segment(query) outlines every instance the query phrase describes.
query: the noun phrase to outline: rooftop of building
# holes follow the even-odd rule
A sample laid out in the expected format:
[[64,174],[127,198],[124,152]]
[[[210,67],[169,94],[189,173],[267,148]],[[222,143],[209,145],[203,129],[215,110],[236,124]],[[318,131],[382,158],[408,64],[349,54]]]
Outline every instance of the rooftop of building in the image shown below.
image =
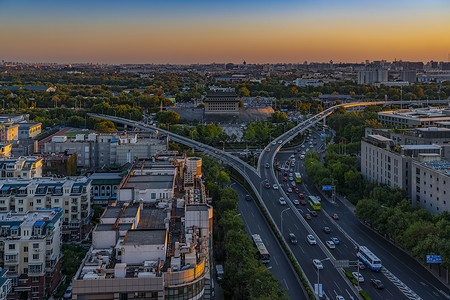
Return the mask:
[[374,140],[378,142],[390,142],[393,140],[386,137],[380,135],[374,134],[372,135],[367,135],[367,137]]
[[[51,209],[42,209],[29,211],[25,213],[0,212],[0,227],[7,226],[14,228],[18,228],[22,226],[26,226],[28,227],[33,226],[37,226],[41,227],[45,230],[46,226],[52,227],[58,219],[62,217],[62,212],[60,208],[55,208]],[[42,234],[45,234],[45,231],[42,231]]]
[[165,244],[167,235],[166,229],[137,229],[135,230],[129,230],[123,242],[123,245],[131,245],[135,246],[150,245],[154,245]]
[[18,123],[19,127],[19,129],[29,129],[37,126],[41,126],[43,124],[41,123]]
[[158,175],[130,175],[126,183],[122,188],[129,188],[145,190],[146,189],[171,189],[174,184],[174,174],[168,175]]
[[137,216],[139,210],[139,206],[137,205],[127,205],[129,206],[117,207],[108,207],[104,212],[102,216],[102,218],[118,218],[119,216],[122,218],[132,218]]
[[437,150],[441,149],[441,147],[437,145],[401,145],[399,146],[403,149],[412,150]]
[[122,173],[93,173],[89,178],[95,183],[100,180],[122,180],[122,176],[119,175]]
[[442,174],[446,176],[450,177],[450,162],[446,161],[435,161],[433,162],[422,162],[418,163],[421,164],[429,168],[433,169]]
[[388,115],[392,116],[408,118],[412,119],[429,118],[436,118],[449,117],[450,119],[450,111],[448,107],[444,108],[429,108],[411,109],[407,109],[391,111],[382,111],[377,113],[380,115]]
[[[421,132],[450,132],[450,128],[440,127],[427,127],[425,128],[417,128],[414,130]],[[448,123],[449,123],[450,126],[450,122],[445,122]]]
[[151,207],[145,207],[145,209],[141,210],[140,217],[138,225],[138,229],[161,229],[165,228],[165,218],[167,217],[167,213],[164,210]]

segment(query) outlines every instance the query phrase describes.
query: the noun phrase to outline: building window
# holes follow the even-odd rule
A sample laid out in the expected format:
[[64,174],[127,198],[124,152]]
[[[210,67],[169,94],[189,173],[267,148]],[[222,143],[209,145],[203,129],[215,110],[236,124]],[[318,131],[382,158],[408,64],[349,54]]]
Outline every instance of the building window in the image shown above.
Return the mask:
[[32,278],[32,282],[39,282],[40,277],[34,276]]
[[32,293],[39,293],[39,286],[32,286]]
[[9,250],[15,250],[15,244],[9,244]]
[[28,247],[24,247],[24,252],[28,252]]
[[33,254],[33,260],[38,260],[39,258],[39,254]]
[[39,247],[39,243],[34,243],[33,245],[33,249],[38,249]]

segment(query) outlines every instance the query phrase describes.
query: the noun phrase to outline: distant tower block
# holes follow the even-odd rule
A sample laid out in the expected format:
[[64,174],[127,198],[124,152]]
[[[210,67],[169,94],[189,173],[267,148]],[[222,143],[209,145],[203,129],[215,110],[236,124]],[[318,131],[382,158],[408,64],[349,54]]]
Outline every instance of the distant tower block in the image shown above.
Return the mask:
[[201,177],[202,175],[201,171],[202,163],[202,159],[200,158],[195,157],[191,158],[188,158],[187,161],[186,165],[187,169],[187,172],[191,173],[195,176]]

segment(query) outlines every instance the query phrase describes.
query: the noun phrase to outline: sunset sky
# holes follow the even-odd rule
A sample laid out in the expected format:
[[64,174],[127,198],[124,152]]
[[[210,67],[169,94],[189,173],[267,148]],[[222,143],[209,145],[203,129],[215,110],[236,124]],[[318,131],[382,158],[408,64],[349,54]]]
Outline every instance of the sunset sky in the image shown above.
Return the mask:
[[233,0],[223,1],[207,0],[126,1],[82,0],[74,1],[0,0],[0,60],[10,61],[71,63],[80,62],[107,63],[188,63],[235,62],[262,63],[315,61],[358,62],[368,59],[427,61],[431,60],[448,61],[450,54],[450,0],[295,0]]

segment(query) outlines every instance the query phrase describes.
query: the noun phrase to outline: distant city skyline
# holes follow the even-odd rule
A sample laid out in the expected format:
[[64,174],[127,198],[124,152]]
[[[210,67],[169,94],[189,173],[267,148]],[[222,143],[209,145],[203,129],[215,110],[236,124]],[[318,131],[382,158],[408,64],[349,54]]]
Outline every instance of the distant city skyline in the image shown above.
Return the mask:
[[281,1],[267,0],[230,1],[217,3],[203,0],[183,1],[179,0],[159,1],[111,1],[99,0],[94,2],[83,0],[75,2],[18,0],[0,0],[0,60],[30,62],[133,64],[153,63],[158,64],[229,63],[288,63],[319,62],[361,62],[366,60],[443,61],[449,61],[450,39],[446,38],[450,29],[450,1],[442,0],[357,1],[353,0],[336,1],[328,0]]

